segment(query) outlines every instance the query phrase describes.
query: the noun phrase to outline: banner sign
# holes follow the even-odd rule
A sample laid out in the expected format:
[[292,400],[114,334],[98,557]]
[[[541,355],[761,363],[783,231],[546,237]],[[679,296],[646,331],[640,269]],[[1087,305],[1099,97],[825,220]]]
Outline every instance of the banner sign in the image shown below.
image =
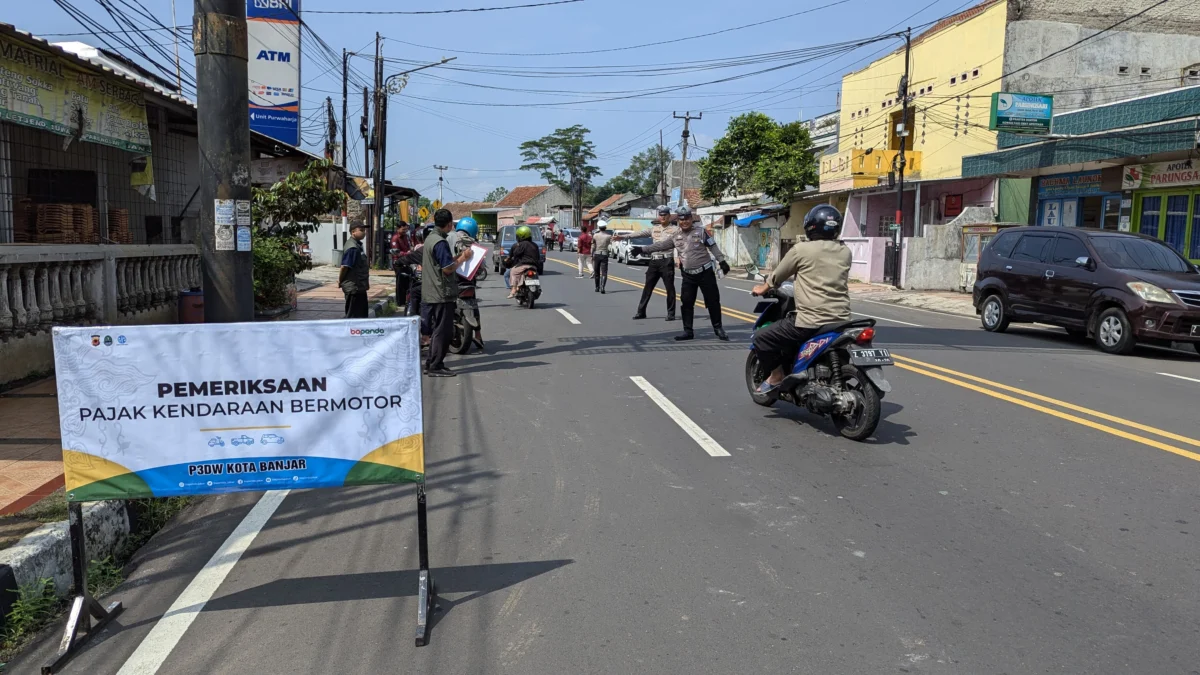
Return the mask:
[[1152,189],[1200,184],[1200,162],[1190,159],[1177,161],[1138,165],[1123,166],[1122,183],[1122,190]]
[[244,491],[419,482],[425,477],[418,318],[403,319],[102,327],[55,327],[53,337],[66,491],[70,501],[199,495]]
[[249,111],[251,129],[289,145],[299,147],[300,140],[300,0],[246,0],[247,8]]
[[989,130],[1028,134],[1047,134],[1051,132],[1053,113],[1053,96],[1047,95],[1017,94],[1000,92],[992,94],[991,110]]
[[102,74],[76,65],[68,58],[5,36],[0,36],[0,121],[10,122],[65,136],[79,135],[82,140],[143,154],[151,153],[151,143],[143,93],[138,89],[123,83],[115,76]]
[[1095,170],[1074,173],[1040,177],[1037,182],[1039,199],[1097,196],[1107,194],[1102,187],[1102,171]]

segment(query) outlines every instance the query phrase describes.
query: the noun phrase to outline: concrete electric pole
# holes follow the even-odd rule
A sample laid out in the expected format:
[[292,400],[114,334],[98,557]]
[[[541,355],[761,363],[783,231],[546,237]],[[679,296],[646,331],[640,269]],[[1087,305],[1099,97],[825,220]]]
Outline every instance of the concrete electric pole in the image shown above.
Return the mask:
[[438,195],[439,209],[444,204],[443,195],[443,172],[449,167],[442,165],[435,165],[434,168],[439,171],[438,188]]
[[204,292],[205,323],[248,322],[254,320],[253,265],[250,241],[251,163],[247,73],[248,56],[246,5],[245,0],[194,0],[193,30],[198,109],[197,133],[200,157],[200,213],[199,224]]
[[703,112],[698,113],[695,117],[690,115],[690,111],[686,111],[684,116],[680,116],[676,113],[673,113],[674,119],[684,119],[684,127],[682,133],[681,169],[680,188],[680,205],[684,205],[684,191],[686,188],[687,170],[687,156],[690,133],[689,124],[692,119],[702,119]]
[[[905,30],[905,73],[899,84],[897,93],[902,103],[901,120],[894,131],[899,139],[899,151],[897,157],[897,201],[895,221],[896,227],[893,254],[893,283],[896,288],[901,288],[902,273],[901,269],[903,238],[904,173],[906,164],[905,151],[907,139],[910,133],[908,126],[910,97],[909,93],[911,38],[911,27]],[[915,210],[919,212],[919,204]]]

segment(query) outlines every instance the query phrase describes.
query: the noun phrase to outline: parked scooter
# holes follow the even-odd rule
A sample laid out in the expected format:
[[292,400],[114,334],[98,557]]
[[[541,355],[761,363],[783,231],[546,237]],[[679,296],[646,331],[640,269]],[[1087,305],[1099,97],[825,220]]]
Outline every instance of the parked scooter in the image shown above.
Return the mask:
[[481,320],[476,293],[476,285],[471,282],[461,281],[459,287],[459,295],[457,301],[450,350],[457,354],[468,354],[473,344],[478,346],[481,351],[485,350],[481,335]]
[[516,292],[515,297],[519,305],[525,307],[532,309],[536,300],[541,296],[541,286],[539,276],[535,268],[530,267],[522,275],[522,282]]
[[[757,393],[758,386],[769,376],[760,367],[753,345],[745,366],[746,384],[755,403],[768,407],[781,399],[820,415],[829,416],[841,435],[851,440],[862,441],[874,434],[881,417],[881,398],[892,389],[883,374],[882,366],[894,364],[889,350],[871,346],[875,333],[875,319],[864,319],[825,325],[802,346],[790,373],[778,388],[766,394]],[[755,310],[759,315],[754,331],[777,321],[792,321],[795,305],[793,284],[785,283],[780,288],[768,290]]]

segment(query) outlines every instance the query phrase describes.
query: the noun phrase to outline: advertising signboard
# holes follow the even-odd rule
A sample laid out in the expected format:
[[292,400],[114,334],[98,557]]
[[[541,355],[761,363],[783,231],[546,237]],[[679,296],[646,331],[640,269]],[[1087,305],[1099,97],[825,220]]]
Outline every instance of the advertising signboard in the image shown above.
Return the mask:
[[199,495],[243,491],[419,482],[424,478],[424,456],[418,319],[373,320],[55,328],[53,334],[66,491],[70,501]]
[[989,129],[996,131],[1027,134],[1047,134],[1051,132],[1053,112],[1053,96],[1047,95],[1021,94],[998,92],[992,95],[990,122]]
[[1123,166],[1122,183],[1122,190],[1150,189],[1193,185],[1200,184],[1200,162],[1190,159],[1176,161],[1137,165]]
[[82,129],[80,140],[110,146],[136,153],[147,154],[152,150],[144,99],[141,90],[120,82],[116,76],[105,76],[77,66],[67,58],[0,35],[0,121],[10,122],[65,136],[75,135]]
[[300,146],[300,0],[247,0],[249,113],[251,129],[292,146]]

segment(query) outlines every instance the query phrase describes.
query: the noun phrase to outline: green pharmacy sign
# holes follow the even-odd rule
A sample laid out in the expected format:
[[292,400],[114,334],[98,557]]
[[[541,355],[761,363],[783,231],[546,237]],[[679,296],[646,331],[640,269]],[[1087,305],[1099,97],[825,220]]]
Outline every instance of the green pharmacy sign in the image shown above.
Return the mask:
[[1051,134],[1053,111],[1053,96],[1047,95],[1004,93],[993,93],[992,97],[989,130],[1027,134]]

